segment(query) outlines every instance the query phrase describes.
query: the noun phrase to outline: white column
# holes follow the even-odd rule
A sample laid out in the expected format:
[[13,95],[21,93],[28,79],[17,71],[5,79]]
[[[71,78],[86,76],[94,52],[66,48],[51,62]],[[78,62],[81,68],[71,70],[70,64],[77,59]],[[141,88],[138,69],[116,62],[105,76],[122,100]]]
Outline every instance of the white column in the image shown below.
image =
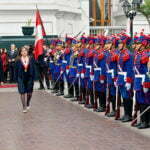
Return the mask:
[[81,14],[81,21],[79,31],[81,31],[81,30],[87,34],[88,36],[89,34],[89,0],[80,0],[80,8],[82,13]]

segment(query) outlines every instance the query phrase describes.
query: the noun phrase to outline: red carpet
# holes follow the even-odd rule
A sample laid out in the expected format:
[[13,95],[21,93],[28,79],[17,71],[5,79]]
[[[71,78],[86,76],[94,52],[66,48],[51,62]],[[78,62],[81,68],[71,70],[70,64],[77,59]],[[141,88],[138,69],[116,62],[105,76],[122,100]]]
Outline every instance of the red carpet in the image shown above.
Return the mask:
[[17,84],[3,84],[5,85],[0,85],[0,88],[10,88],[17,87]]

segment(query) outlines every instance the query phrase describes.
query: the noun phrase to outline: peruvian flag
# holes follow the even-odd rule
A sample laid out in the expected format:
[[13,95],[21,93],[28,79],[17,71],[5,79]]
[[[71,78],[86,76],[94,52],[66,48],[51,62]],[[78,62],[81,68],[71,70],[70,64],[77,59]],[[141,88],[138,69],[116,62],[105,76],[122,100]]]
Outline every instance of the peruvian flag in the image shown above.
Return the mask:
[[43,36],[46,36],[45,30],[43,24],[40,14],[39,10],[37,8],[36,15],[36,28],[35,43],[35,52],[34,50],[35,59],[37,60],[39,55],[43,54],[43,46],[44,40]]

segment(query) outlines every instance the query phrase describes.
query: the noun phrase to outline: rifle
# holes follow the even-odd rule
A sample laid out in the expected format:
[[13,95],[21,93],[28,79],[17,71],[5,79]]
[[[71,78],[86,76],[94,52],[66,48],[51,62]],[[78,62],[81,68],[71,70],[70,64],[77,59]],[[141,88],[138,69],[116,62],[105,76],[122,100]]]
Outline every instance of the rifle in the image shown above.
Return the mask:
[[78,80],[79,84],[78,82],[79,88],[79,102],[78,100],[79,104],[82,100],[82,98],[81,87],[81,83],[80,78],[79,76],[79,82]]
[[[133,108],[134,112],[133,117],[133,121],[136,117],[137,119],[137,113],[139,109],[139,107],[135,97],[136,91],[134,90],[133,103]],[[137,122],[137,120],[136,120],[130,124],[132,125],[130,126],[134,126]]]
[[132,122],[131,124],[132,124],[138,120],[142,115],[150,109],[150,106],[149,106],[141,113],[140,114],[140,115],[135,118]]
[[116,109],[115,120],[118,120],[120,117],[120,110],[121,102],[121,98],[119,94],[119,89],[117,85],[116,88]]
[[105,114],[106,116],[109,112],[110,114],[110,99],[109,86],[107,82],[106,95],[106,103],[107,101]]
[[[133,116],[133,120],[131,124],[131,126],[135,126],[137,124],[137,120],[136,117],[137,119],[137,114],[139,110],[139,105],[136,100],[136,96],[135,98],[136,94],[136,92],[134,89],[134,95],[133,100],[134,104],[133,105],[134,109],[133,107],[134,112]],[[139,75],[140,75],[140,74],[137,68],[136,69],[136,65],[134,68],[136,73]],[[143,81],[141,82],[145,81],[143,79],[145,78],[142,78]]]
[[[98,101],[97,103],[98,93],[96,92],[94,92],[94,97],[95,95],[94,100],[94,110],[95,112],[98,108]],[[94,60],[94,64],[97,69],[98,67],[95,61]],[[94,81],[93,80],[93,82],[94,82]],[[95,90],[94,89],[94,91],[95,91]]]
[[73,81],[68,90],[72,89],[71,88],[74,84],[77,79],[77,76]]
[[53,87],[55,87],[57,83],[63,74],[64,72],[64,70],[62,74],[61,72],[57,79],[54,83]]
[[136,101],[134,108],[133,120],[131,124],[131,126],[135,126],[137,124],[137,120],[136,117],[137,119],[137,114],[139,110],[139,105]]
[[88,84],[86,82],[86,96],[85,107],[88,105],[89,105],[89,93],[87,88]]
[[93,89],[94,99],[94,110],[95,112],[98,108],[97,97],[97,93],[95,91],[95,85],[93,80],[94,91]]
[[[106,108],[105,115],[109,114],[110,112],[110,94],[108,81],[107,81],[106,94],[106,101],[107,105],[106,103]],[[107,64],[106,65],[107,70],[109,70],[109,68]]]

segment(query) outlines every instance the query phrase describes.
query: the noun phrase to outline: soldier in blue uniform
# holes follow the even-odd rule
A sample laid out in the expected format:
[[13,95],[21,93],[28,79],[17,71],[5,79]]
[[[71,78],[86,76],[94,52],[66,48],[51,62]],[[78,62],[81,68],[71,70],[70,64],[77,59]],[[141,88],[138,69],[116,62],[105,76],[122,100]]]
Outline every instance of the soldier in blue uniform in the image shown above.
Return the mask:
[[133,55],[126,47],[126,45],[129,45],[131,41],[131,39],[125,34],[124,34],[120,37],[119,44],[118,48],[120,51],[118,59],[118,70],[117,85],[119,88],[119,90],[123,99],[124,113],[123,117],[121,119],[122,122],[127,122],[132,120],[132,114],[133,96],[133,92],[132,88],[133,80]]
[[[107,101],[109,101],[106,103],[112,103],[112,112],[109,113],[110,110],[107,110],[106,115],[109,117],[114,117],[116,112],[115,113],[116,109],[116,88],[114,82],[116,81],[117,75],[117,63],[119,52],[120,51],[116,49],[118,45],[118,41],[117,37],[112,37],[109,41],[109,43],[107,47],[109,52],[107,57],[106,60],[107,74],[108,94],[109,94],[108,97]],[[111,106],[107,106],[109,107]],[[110,108],[106,108],[108,109]]]
[[58,94],[57,92],[56,96],[60,96],[64,95],[64,80],[63,75],[65,71],[63,67],[63,60],[64,46],[63,42],[60,40],[58,40],[57,43],[57,51],[59,59],[59,61],[61,64],[60,73],[60,77],[57,78],[59,78],[58,81]]
[[69,37],[66,37],[65,42],[66,45],[65,46],[63,57],[62,65],[63,69],[62,67],[63,70],[62,70],[64,74],[64,78],[66,79],[68,86],[68,95],[63,96],[66,98],[73,98],[74,94],[74,90],[72,85],[71,87],[71,84],[69,80],[69,67],[71,58],[72,52],[73,51],[71,47],[73,38]]
[[[95,57],[94,65],[96,66],[94,75],[95,76],[94,79],[98,81],[95,82],[95,88],[98,94],[99,100],[99,105],[97,109],[95,110],[98,112],[104,112],[106,108],[106,63],[107,51],[104,47],[106,40],[104,37],[101,40],[102,45],[103,45],[100,50],[99,50],[97,55]],[[100,78],[98,79],[95,78]]]
[[[79,59],[77,59],[80,47],[80,44],[77,40],[73,39],[72,42],[73,47],[72,48],[73,52],[70,59],[69,74],[69,80],[71,84],[71,85],[73,88],[75,92],[75,96],[72,100],[71,98],[71,101],[78,101],[79,99],[79,93],[78,80],[79,74],[77,74],[77,68],[78,64],[77,60]],[[70,86],[69,88],[71,88]]]
[[99,103],[100,101],[100,88],[101,90],[100,86],[101,88],[100,83],[100,73],[101,69],[98,65],[97,62],[98,64],[98,56],[101,51],[102,49],[103,51],[103,47],[104,45],[102,41],[103,41],[102,38],[98,37],[95,39],[95,53],[93,63],[94,79],[94,91],[95,89],[94,97],[95,95],[94,100],[94,111],[96,111],[98,107],[97,99],[99,99]]
[[85,104],[86,98],[86,91],[85,86],[86,88],[85,83],[84,77],[85,75],[85,54],[87,50],[86,48],[87,38],[83,36],[82,36],[80,40],[81,42],[81,47],[79,51],[79,53],[77,59],[78,66],[77,67],[77,75],[79,75],[78,79],[79,91],[79,104]]
[[[146,47],[148,44],[148,39],[145,38],[145,36],[141,35],[138,40],[137,43],[137,51],[135,55],[134,62],[134,70],[135,74],[134,87],[135,92],[136,90],[135,97],[136,95],[136,100],[140,107],[140,113],[142,113],[149,105],[150,107],[150,81],[149,76],[148,63],[150,55],[149,54],[150,50],[147,50]],[[150,110],[148,110],[141,116],[141,120],[139,124],[135,125],[140,129],[149,128],[150,118]]]
[[94,108],[94,99],[95,93],[94,78],[94,73],[93,66],[94,68],[94,63],[95,49],[94,51],[95,38],[93,37],[89,37],[88,40],[88,46],[85,55],[85,81],[86,91],[87,89],[86,94],[86,102],[85,107],[90,108]]
[[[52,61],[50,64],[53,69],[51,70],[52,72],[52,79],[54,83],[53,84],[53,89],[52,93],[57,93],[59,92],[58,96],[60,93],[60,87],[59,89],[60,83],[63,79],[63,73],[64,73],[62,69],[63,53],[61,50],[62,50],[59,44],[59,42],[57,46],[57,43],[58,41],[56,41],[56,44],[54,50],[52,52],[54,59],[53,57],[54,65]],[[62,90],[63,91],[62,89],[61,94],[63,94]]]

